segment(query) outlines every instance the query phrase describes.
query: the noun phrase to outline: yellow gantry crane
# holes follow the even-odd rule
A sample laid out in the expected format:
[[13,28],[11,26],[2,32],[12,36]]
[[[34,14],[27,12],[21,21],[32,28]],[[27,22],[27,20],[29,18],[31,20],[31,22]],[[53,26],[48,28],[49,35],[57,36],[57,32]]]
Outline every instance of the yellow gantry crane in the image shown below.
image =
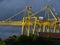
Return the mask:
[[[27,7],[13,16],[5,20],[0,21],[0,25],[5,25],[18,26],[22,26],[21,36],[22,35],[24,34],[24,29],[25,31],[24,27],[26,27],[27,35],[28,36],[29,36],[31,28],[30,30],[30,27],[33,26],[32,30],[32,34],[35,34],[36,30],[36,27],[38,27],[38,30],[36,31],[41,32],[51,32],[51,31],[53,27],[54,32],[56,32],[56,29],[58,25],[56,24],[58,21],[51,9],[50,9],[48,5],[45,5],[47,6],[43,8],[34,13],[33,13],[28,9],[31,7],[25,6]],[[51,13],[54,18],[53,19],[49,18],[49,15],[47,15],[43,14],[46,15],[43,17],[47,18],[45,17],[48,16],[47,20],[42,20],[37,18],[39,17],[35,16],[42,11],[44,11],[45,10],[49,12],[47,13]],[[19,14],[23,13],[25,10],[27,13],[28,14],[24,14],[24,16],[21,21],[11,21],[13,17],[17,16]],[[28,16],[25,16],[26,15]]]

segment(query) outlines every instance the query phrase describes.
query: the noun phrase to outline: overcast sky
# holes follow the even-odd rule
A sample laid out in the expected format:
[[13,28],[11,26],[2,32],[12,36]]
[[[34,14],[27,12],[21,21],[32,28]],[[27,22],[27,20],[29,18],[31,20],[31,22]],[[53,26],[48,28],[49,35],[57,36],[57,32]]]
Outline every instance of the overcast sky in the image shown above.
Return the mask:
[[51,2],[53,6],[53,7],[50,5],[52,9],[53,8],[55,8],[55,13],[56,11],[59,15],[60,11],[60,4],[59,6],[60,0],[0,0],[0,20],[7,18],[10,16],[11,16],[16,13],[20,10],[23,10],[26,6],[27,4],[29,6],[32,2],[32,10],[35,11],[40,9],[38,8],[41,8],[45,6],[47,3],[48,5],[50,1]]

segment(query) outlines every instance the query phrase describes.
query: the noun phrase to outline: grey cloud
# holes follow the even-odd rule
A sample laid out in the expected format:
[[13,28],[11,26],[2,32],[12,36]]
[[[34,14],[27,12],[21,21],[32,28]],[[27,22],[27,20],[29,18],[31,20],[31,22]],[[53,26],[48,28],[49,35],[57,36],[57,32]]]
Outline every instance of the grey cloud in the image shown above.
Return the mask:
[[0,0],[0,2],[2,1],[4,0]]

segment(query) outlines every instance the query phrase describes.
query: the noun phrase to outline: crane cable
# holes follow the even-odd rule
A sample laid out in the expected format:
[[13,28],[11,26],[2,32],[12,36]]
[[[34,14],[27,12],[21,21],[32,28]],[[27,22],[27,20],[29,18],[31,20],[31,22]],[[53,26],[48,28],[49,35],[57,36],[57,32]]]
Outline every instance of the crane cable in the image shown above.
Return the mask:
[[33,14],[30,16],[34,16],[41,12],[45,10],[47,8],[41,8],[41,9],[34,13],[30,12]]
[[17,14],[15,14],[12,16],[4,20],[6,20],[6,21],[11,19],[19,14],[20,14],[26,10],[24,8],[21,12],[20,10]]
[[[19,14],[20,14],[26,10],[24,8],[21,12],[20,10],[17,14],[15,14],[12,16],[4,20],[6,20],[6,21],[11,19]],[[27,11],[31,13],[33,12],[29,11]],[[31,3],[30,7],[32,5]]]

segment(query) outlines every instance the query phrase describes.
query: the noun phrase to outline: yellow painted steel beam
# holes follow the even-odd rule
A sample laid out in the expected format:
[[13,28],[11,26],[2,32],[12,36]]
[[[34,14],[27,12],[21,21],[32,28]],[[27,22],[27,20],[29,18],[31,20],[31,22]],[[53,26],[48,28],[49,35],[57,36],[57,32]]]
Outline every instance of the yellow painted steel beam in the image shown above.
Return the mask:
[[11,21],[7,22],[7,21],[4,22],[0,21],[0,25],[6,25],[17,26],[21,26],[22,25],[22,21]]
[[24,17],[23,20],[21,27],[22,26],[21,36],[22,35],[24,34],[24,25],[25,27]]
[[33,31],[32,34],[34,34],[36,29],[37,21],[37,17],[35,17],[35,21],[33,30],[31,31]]
[[49,7],[47,4],[46,9],[49,10],[53,17],[54,17],[55,21],[57,21],[57,19],[53,12],[52,11]]

